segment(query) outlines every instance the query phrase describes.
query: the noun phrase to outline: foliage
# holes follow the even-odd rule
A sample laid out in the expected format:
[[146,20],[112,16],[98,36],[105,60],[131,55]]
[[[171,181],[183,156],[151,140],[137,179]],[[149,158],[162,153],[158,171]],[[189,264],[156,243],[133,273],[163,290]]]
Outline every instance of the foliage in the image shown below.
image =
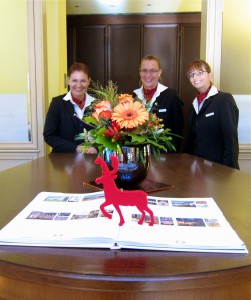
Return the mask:
[[83,133],[79,134],[76,138],[83,140],[83,152],[90,147],[97,147],[100,154],[106,148],[112,150],[116,150],[121,153],[121,146],[140,146],[149,144],[154,154],[158,159],[161,151],[175,150],[172,140],[172,134],[170,129],[164,129],[161,119],[157,118],[156,114],[152,113],[147,105],[143,101],[128,94],[119,94],[117,85],[110,80],[107,85],[103,86],[96,82],[90,92],[94,95],[95,99],[91,104],[90,113],[84,116],[83,121],[94,127],[88,131],[84,129]]

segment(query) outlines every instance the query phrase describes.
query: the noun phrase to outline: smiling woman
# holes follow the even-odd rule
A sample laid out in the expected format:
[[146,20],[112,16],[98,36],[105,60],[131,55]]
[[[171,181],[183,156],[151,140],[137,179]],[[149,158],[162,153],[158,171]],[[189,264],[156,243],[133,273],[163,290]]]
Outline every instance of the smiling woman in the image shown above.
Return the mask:
[[[183,104],[181,100],[180,100],[176,91],[160,83],[161,79],[162,69],[161,65],[160,60],[157,56],[153,55],[148,55],[142,58],[139,69],[141,87],[135,90],[134,89],[134,94],[145,103],[147,104],[148,110],[152,113],[156,114],[157,117],[162,120],[163,128],[170,128],[172,133],[174,134],[173,139],[172,138],[175,147],[175,151],[180,151],[181,140],[180,138],[183,133],[184,120],[183,111]],[[174,136],[176,135],[180,137]]]
[[195,60],[189,64],[187,75],[191,84],[198,92],[197,96],[194,100],[190,111],[189,120],[189,128],[185,146],[185,152],[201,157],[210,161],[212,161],[234,168],[239,169],[238,158],[239,153],[238,132],[239,110],[233,97],[230,93],[225,93],[217,89],[212,82],[212,77],[211,68],[207,62],[203,60]]
[[[81,133],[85,127],[86,130],[93,128],[82,121],[83,116],[90,107],[91,102],[95,99],[87,93],[87,90],[91,81],[90,72],[88,66],[82,63],[75,63],[69,68],[68,75],[68,82],[70,89],[68,93],[54,98],[51,103],[46,117],[44,129],[44,138],[46,143],[52,147],[52,152],[62,153],[63,152],[69,153],[82,152],[82,148],[79,141],[75,139],[75,136]],[[97,153],[95,148],[90,147],[83,152],[87,153]]]

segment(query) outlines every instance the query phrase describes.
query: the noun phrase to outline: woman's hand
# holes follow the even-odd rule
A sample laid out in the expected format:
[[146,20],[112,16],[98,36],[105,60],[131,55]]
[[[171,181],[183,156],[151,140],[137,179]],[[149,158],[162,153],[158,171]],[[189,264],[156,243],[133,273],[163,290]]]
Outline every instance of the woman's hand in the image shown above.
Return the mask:
[[78,145],[76,149],[77,154],[78,153],[93,154],[97,154],[98,152],[96,148],[92,147],[88,148],[85,152],[82,151],[83,147],[84,146]]

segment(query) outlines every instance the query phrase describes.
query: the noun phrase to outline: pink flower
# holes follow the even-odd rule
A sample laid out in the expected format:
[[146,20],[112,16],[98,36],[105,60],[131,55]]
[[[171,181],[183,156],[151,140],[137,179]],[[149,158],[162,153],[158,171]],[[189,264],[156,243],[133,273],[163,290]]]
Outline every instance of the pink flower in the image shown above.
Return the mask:
[[106,100],[104,100],[102,101],[96,105],[95,105],[94,109],[95,111],[92,115],[95,119],[99,121],[100,118],[109,119],[111,119],[111,115],[112,111],[110,101]]

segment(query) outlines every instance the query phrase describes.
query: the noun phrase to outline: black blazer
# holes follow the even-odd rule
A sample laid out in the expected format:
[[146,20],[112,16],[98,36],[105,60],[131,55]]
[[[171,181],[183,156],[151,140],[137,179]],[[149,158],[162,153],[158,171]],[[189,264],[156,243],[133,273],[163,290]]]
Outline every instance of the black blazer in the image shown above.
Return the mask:
[[239,169],[238,160],[239,147],[238,142],[238,127],[239,111],[235,101],[232,95],[228,93],[218,92],[218,93],[206,99],[201,109],[198,114],[195,111],[193,105],[189,114],[189,126],[188,135],[186,139],[184,151],[185,152],[201,157],[208,160],[220,163],[224,165]]
[[84,128],[88,130],[92,128],[81,121],[78,117],[74,116],[75,112],[74,107],[70,101],[62,100],[65,95],[61,95],[52,99],[52,101],[48,110],[45,122],[44,131],[43,133],[45,142],[53,148],[51,152],[66,153],[76,153],[76,147],[84,141],[80,140],[76,140],[75,137],[80,133],[82,133]]
[[[183,102],[179,98],[177,92],[173,89],[168,88],[163,91],[160,94],[156,99],[152,105],[151,112],[156,113],[157,117],[163,120],[164,128],[170,128],[172,133],[179,135],[180,137],[173,136],[173,143],[176,147],[176,151],[179,151],[181,146],[183,131],[184,122],[183,109]],[[136,95],[134,92],[133,94],[134,98]]]

